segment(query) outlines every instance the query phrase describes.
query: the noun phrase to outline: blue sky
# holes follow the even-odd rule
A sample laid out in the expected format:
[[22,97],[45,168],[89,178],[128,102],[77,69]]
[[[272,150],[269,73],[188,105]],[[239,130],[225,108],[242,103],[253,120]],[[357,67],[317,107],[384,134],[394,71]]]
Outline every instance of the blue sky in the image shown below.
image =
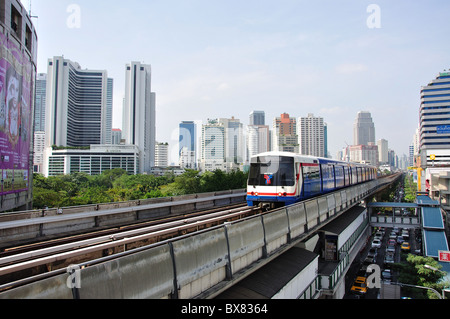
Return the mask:
[[[333,157],[344,145],[353,143],[353,124],[358,110],[370,111],[375,124],[376,139],[387,138],[390,148],[400,155],[407,152],[418,124],[421,86],[427,85],[439,72],[450,68],[450,24],[448,17],[450,2],[433,0],[428,1],[326,0],[311,1],[293,0],[272,1],[264,0],[236,0],[90,1],[34,0],[31,5],[34,24],[38,33],[38,72],[46,72],[46,62],[49,57],[61,55],[80,64],[82,68],[107,70],[110,77],[114,78],[114,127],[121,127],[121,107],[124,90],[125,63],[140,61],[152,65],[152,91],[156,92],[157,110],[157,140],[174,145],[177,139],[178,125],[183,120],[205,121],[209,118],[234,116],[247,125],[249,113],[253,110],[265,110],[266,124],[271,125],[274,117],[286,112],[295,117],[305,116],[309,113],[323,117],[328,126],[329,149]],[[374,12],[366,12],[369,4],[376,4],[380,10],[379,18],[380,28],[369,28],[367,22]],[[74,3],[80,10],[78,28],[71,28],[67,22],[74,12],[67,9]],[[21,0],[25,7],[29,9],[29,0]]]

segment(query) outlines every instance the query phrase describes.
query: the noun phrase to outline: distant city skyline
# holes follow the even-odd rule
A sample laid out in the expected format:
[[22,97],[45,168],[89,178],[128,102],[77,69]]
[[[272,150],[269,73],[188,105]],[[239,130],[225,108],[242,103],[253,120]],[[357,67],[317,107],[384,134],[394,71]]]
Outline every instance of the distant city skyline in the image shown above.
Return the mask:
[[[204,122],[209,118],[238,118],[246,125],[251,110],[265,110],[267,124],[284,111],[297,118],[312,112],[327,122],[329,152],[333,156],[352,140],[354,115],[361,110],[370,111],[377,128],[377,138],[388,140],[390,147],[399,155],[408,153],[419,120],[420,88],[438,73],[450,67],[448,55],[450,44],[445,41],[449,30],[447,14],[450,5],[447,1],[415,2],[405,1],[376,1],[380,11],[377,23],[369,23],[372,14],[367,11],[369,3],[324,1],[307,2],[285,0],[274,5],[270,1],[216,2],[197,0],[193,2],[139,2],[115,3],[107,6],[100,2],[78,1],[74,7],[65,2],[48,0],[43,2],[33,2],[31,9],[39,40],[37,71],[44,74],[46,61],[50,57],[64,54],[89,69],[105,69],[114,81],[114,105],[113,128],[120,128],[125,82],[123,65],[133,60],[152,65],[153,78],[152,89],[157,95],[156,116],[158,124],[156,130],[157,140],[174,146],[178,139],[178,124],[182,121]],[[133,24],[116,23],[133,17]],[[29,0],[21,0],[25,8],[30,9]]]

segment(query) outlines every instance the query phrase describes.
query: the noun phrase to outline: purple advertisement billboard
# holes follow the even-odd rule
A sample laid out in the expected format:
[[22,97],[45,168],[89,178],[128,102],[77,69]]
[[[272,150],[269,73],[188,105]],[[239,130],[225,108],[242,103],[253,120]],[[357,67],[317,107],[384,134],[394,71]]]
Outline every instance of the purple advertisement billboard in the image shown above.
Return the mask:
[[32,130],[31,126],[32,122],[33,73],[32,65],[27,54],[22,51],[15,41],[0,33],[0,160],[1,182],[0,195],[28,190],[29,184],[30,146]]

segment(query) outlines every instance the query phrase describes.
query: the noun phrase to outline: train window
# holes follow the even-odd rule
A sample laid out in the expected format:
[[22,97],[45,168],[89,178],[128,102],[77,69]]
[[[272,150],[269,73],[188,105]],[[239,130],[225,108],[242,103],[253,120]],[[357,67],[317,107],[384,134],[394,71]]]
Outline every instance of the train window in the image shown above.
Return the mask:
[[260,156],[251,160],[248,183],[248,184],[258,186],[291,186],[295,185],[294,159],[293,157],[273,156]]

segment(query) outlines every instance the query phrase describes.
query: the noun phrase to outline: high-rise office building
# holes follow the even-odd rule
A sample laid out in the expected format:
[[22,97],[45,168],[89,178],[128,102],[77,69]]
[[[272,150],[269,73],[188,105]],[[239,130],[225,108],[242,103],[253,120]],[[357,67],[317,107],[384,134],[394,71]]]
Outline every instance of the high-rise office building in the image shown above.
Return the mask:
[[265,111],[252,111],[249,116],[249,124],[247,127],[247,134],[246,138],[247,150],[247,158],[248,160],[253,156],[270,150],[270,131],[269,126],[265,125]]
[[322,157],[326,157],[325,148],[325,139],[324,122],[322,117],[316,117],[310,112],[307,117],[299,117],[298,122],[297,129],[298,127],[299,150],[302,155],[308,155]]
[[265,125],[265,112],[263,111],[252,111],[249,116],[249,125]]
[[261,153],[269,151],[270,139],[270,133],[268,125],[247,125],[247,159],[249,159],[253,156]]
[[67,147],[85,147],[91,145],[105,144],[107,140],[111,141],[111,129],[111,123],[107,123],[108,118],[112,122],[112,108],[108,109],[108,90],[112,90],[112,86],[108,85],[107,71],[81,69],[80,65],[62,57],[55,57],[48,60],[46,107],[46,147],[53,145]]
[[209,119],[207,124],[202,125],[201,150],[200,169],[204,171],[213,171],[217,169],[226,170],[225,159],[225,128],[222,123],[219,123],[218,120]]
[[377,141],[377,142],[379,157],[379,163],[382,164],[387,164],[388,162],[388,151],[389,153],[388,145],[388,141],[384,139],[381,139]]
[[112,78],[108,78],[107,81],[107,88],[106,93],[107,91],[106,100],[106,111],[104,115],[103,121],[105,121],[105,125],[103,127],[105,131],[104,134],[105,137],[104,142],[106,144],[112,144],[112,128],[113,106],[113,84],[114,82]]
[[354,125],[354,145],[369,145],[369,143],[375,143],[375,127],[371,117],[371,113],[364,111],[360,111],[357,115]]
[[139,151],[133,146],[112,146],[112,100],[113,80],[108,78],[105,70],[92,70],[82,69],[79,64],[62,57],[55,57],[48,60],[46,107],[46,123],[44,161],[41,172],[46,176],[83,172],[94,175],[113,168],[123,168],[131,174],[139,172],[137,168]]
[[[450,76],[450,72],[440,72],[435,79],[431,80],[428,85],[421,88],[420,123],[420,150],[422,167],[431,166],[450,166]],[[429,157],[434,154],[433,159]]]
[[168,151],[169,147],[168,143],[156,143],[155,148],[155,166],[158,167],[167,167],[169,162],[168,157]]
[[44,73],[38,73],[36,79],[36,95],[35,100],[34,123],[34,132],[45,132],[45,118],[46,96],[46,91],[47,75]]
[[297,153],[299,152],[299,148],[297,131],[296,126],[297,128],[296,118],[290,118],[288,113],[283,113],[280,117],[276,117],[273,122],[273,151],[281,151]]
[[239,168],[244,162],[245,158],[245,142],[243,125],[239,119],[232,118],[230,119],[225,118],[221,118],[217,121],[223,125],[225,134],[225,161],[227,165],[228,170]]
[[376,166],[378,166],[378,146],[371,143],[371,145],[366,145],[362,144],[349,146],[348,149],[349,154],[349,158],[351,162],[355,162],[368,164]]
[[126,65],[125,88],[125,95],[123,109],[123,117],[122,136],[126,144],[136,145],[141,151],[140,165],[139,172],[150,172],[151,167],[154,166],[155,158],[156,123],[155,118],[156,114],[155,97],[155,93],[151,92],[151,66],[143,64],[139,62],[132,62]]
[[184,168],[195,169],[197,165],[196,164],[197,160],[196,159],[196,124],[192,121],[182,121],[179,125],[179,163],[180,167]]

